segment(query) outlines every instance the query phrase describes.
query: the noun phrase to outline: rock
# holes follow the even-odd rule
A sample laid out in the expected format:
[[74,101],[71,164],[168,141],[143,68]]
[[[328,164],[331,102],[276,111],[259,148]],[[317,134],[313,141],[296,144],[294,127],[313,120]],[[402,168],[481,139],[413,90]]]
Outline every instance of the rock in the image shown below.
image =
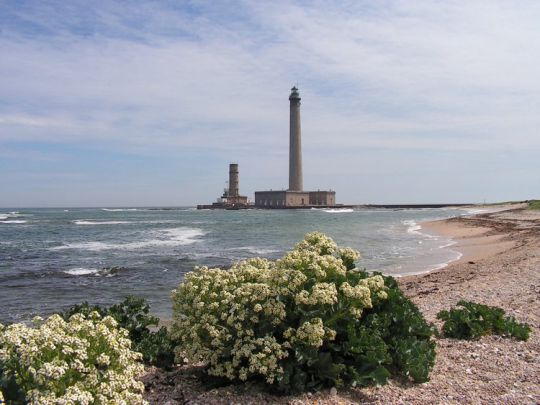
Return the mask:
[[337,389],[334,387],[333,386],[330,390],[330,395],[333,396],[337,396]]

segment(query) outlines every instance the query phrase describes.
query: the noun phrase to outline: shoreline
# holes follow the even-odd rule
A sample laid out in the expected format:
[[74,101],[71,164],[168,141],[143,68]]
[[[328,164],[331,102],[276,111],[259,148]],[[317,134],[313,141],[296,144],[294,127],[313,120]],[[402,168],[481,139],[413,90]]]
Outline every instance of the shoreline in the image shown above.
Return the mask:
[[262,387],[253,382],[210,389],[199,382],[200,367],[186,365],[169,372],[149,370],[144,379],[148,390],[144,397],[152,403],[198,403],[219,404],[242,403],[310,404],[314,403],[335,404],[389,404],[476,403],[485,404],[498,403],[531,404],[540,403],[540,289],[540,212],[515,209],[452,218],[427,224],[431,231],[451,232],[457,242],[452,248],[464,250],[463,257],[441,269],[418,275],[407,275],[397,279],[402,290],[419,308],[429,322],[433,322],[440,328],[436,315],[440,310],[449,309],[462,299],[500,307],[519,322],[528,322],[532,330],[530,339],[525,343],[492,335],[473,341],[436,338],[437,358],[429,383],[413,384],[398,380],[390,380],[386,386],[361,388],[338,388],[337,393],[329,390],[295,396],[276,396],[264,391]]
[[460,254],[458,258],[443,264],[442,267],[414,275],[426,274],[430,272],[439,270],[453,264],[479,260],[490,257],[508,250],[515,247],[515,241],[506,239],[507,234],[499,232],[488,226],[475,226],[463,221],[457,221],[456,218],[463,218],[463,216],[443,220],[425,221],[420,224],[424,233],[434,236],[449,238],[450,243],[442,248],[447,248]]
[[[475,210],[461,216],[444,219],[424,221],[420,222],[421,232],[433,237],[441,237],[448,238],[449,244],[441,247],[446,248],[459,254],[457,258],[440,264],[436,267],[432,269],[399,277],[406,277],[419,276],[444,269],[450,265],[483,259],[507,251],[515,246],[515,241],[505,240],[506,232],[501,232],[496,230],[489,225],[481,226],[469,223],[467,219],[498,213],[525,209],[528,205],[521,203],[514,204],[505,204],[493,206],[477,206]],[[465,219],[462,221],[458,220],[461,218]]]

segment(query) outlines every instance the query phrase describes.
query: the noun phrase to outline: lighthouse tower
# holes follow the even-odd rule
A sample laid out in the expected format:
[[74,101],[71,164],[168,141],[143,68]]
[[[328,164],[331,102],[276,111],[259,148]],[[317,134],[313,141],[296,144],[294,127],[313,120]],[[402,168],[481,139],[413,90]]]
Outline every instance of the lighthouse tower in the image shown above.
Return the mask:
[[255,204],[256,208],[273,209],[297,208],[316,207],[333,207],[337,206],[335,200],[335,191],[329,190],[305,191],[303,183],[302,153],[301,140],[301,123],[300,112],[301,98],[297,87],[293,87],[289,96],[290,105],[289,158],[289,186],[287,190],[277,190],[255,191]]
[[301,100],[297,87],[292,87],[290,97],[289,95],[290,105],[290,134],[289,167],[289,191],[303,191],[302,155],[301,144],[301,127],[300,110]]

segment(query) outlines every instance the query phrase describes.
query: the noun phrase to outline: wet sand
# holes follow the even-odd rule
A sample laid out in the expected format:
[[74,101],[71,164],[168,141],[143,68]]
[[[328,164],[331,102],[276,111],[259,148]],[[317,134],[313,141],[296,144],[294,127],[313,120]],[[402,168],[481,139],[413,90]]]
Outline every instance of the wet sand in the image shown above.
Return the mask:
[[259,385],[251,383],[211,389],[200,384],[200,369],[192,366],[181,367],[171,372],[151,372],[144,378],[148,392],[146,396],[151,403],[238,404],[262,404],[266,403],[295,404],[460,404],[464,403],[477,404],[507,403],[512,404],[540,404],[540,211],[514,209],[504,211],[422,224],[427,231],[453,238],[457,242],[452,248],[463,253],[462,257],[445,268],[425,274],[400,278],[399,282],[403,290],[418,306],[429,321],[441,325],[435,318],[438,311],[450,308],[463,299],[501,307],[520,322],[528,322],[532,328],[531,338],[526,342],[492,336],[475,341],[463,341],[437,338],[437,360],[429,382],[422,384],[413,384],[395,380],[384,386],[359,389],[342,389],[292,397],[280,397],[266,394]]

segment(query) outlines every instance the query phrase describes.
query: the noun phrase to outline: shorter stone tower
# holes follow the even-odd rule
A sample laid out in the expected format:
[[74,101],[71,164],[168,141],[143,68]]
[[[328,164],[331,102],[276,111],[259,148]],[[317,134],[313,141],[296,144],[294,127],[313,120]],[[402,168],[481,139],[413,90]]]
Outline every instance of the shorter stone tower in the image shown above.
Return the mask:
[[238,164],[232,163],[229,166],[229,193],[228,193],[230,197],[238,197],[239,195],[239,175]]

